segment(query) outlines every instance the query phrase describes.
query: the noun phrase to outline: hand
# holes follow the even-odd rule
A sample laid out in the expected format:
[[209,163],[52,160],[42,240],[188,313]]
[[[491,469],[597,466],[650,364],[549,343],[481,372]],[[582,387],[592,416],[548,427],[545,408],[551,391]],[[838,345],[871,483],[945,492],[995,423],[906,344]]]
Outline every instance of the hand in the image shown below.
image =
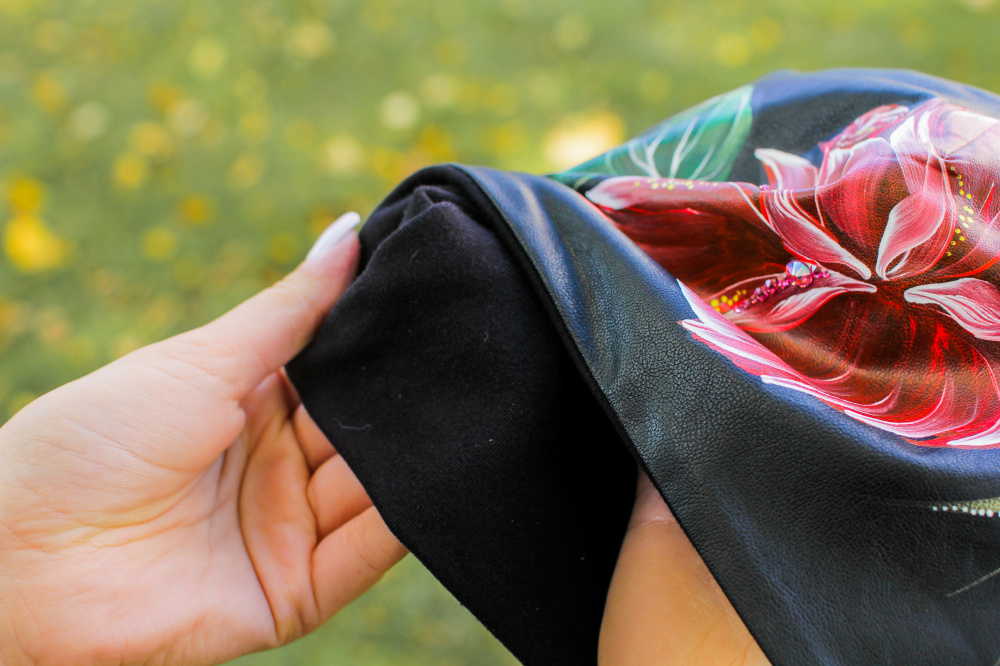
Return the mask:
[[405,552],[383,523],[356,479],[303,409],[280,368],[301,349],[357,271],[356,215],[332,225],[303,264],[285,279],[210,324],[134,352],[31,403],[0,430],[0,662],[7,664],[169,663],[211,664],[288,642],[314,629],[379,579]]
[[765,665],[769,663],[645,473],[640,469],[635,505],[610,588],[600,636],[599,663],[611,665]]

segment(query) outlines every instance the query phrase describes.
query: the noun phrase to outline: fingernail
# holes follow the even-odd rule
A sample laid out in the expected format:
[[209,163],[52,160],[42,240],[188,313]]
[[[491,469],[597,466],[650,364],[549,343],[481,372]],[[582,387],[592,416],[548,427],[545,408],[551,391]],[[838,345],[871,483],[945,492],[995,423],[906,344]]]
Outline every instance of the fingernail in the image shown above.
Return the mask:
[[314,263],[319,261],[333,249],[340,241],[344,237],[360,223],[361,219],[359,213],[351,211],[341,216],[327,227],[319,237],[307,255],[304,263]]

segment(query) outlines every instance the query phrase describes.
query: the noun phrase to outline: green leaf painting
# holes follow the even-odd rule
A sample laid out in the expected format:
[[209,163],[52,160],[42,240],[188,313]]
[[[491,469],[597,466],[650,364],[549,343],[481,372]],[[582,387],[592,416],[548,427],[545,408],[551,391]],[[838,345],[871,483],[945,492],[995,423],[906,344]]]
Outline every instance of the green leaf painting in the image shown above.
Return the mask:
[[667,120],[628,142],[576,167],[555,176],[557,180],[572,185],[581,184],[595,175],[617,176],[627,175],[721,181],[728,177],[736,156],[746,141],[752,122],[751,98],[753,86],[747,85],[709,100]]

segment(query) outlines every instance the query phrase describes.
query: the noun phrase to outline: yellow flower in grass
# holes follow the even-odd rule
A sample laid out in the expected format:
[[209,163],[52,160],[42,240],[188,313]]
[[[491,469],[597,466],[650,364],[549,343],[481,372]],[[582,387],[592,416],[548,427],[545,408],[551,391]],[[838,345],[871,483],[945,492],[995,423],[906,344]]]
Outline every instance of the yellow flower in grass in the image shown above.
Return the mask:
[[244,152],[238,156],[230,166],[228,175],[230,184],[235,188],[246,189],[255,186],[263,175],[266,167],[264,160],[258,154],[251,152]]
[[143,257],[150,261],[161,261],[166,260],[174,256],[178,243],[177,238],[173,231],[164,227],[153,227],[145,231],[142,237],[140,246],[141,252]]
[[40,75],[36,78],[32,87],[32,94],[37,105],[43,110],[51,114],[56,113],[61,110],[67,101],[68,97],[68,92],[65,86],[53,75],[46,73]]
[[19,177],[12,180],[7,189],[7,198],[11,208],[16,212],[25,214],[36,213],[40,210],[44,202],[44,188],[40,182],[31,178]]
[[9,220],[4,229],[4,250],[12,265],[19,270],[26,273],[40,272],[55,269],[64,265],[68,258],[72,246],[70,242],[57,236],[40,218],[33,214],[21,213]]
[[130,129],[129,138],[131,146],[140,154],[154,158],[167,156],[174,151],[173,139],[163,126],[154,122],[141,122],[136,124]]
[[119,156],[114,163],[112,173],[115,184],[126,189],[135,189],[141,187],[148,179],[150,170],[148,162],[140,156],[133,153],[126,153]]
[[215,205],[212,199],[203,195],[194,195],[183,198],[178,205],[178,213],[183,223],[193,226],[203,225],[211,222],[215,213]]

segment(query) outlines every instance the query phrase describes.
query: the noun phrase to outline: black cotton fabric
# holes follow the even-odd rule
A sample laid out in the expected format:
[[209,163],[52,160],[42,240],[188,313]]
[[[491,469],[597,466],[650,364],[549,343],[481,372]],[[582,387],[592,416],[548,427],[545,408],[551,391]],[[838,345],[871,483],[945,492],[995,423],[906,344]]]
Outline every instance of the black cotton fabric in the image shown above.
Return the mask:
[[314,343],[287,369],[308,410],[358,476],[395,535],[524,663],[579,664],[594,663],[603,605],[634,495],[635,464],[577,371],[528,280],[490,227],[496,222],[455,185],[407,182],[363,226],[361,275],[335,307]]

